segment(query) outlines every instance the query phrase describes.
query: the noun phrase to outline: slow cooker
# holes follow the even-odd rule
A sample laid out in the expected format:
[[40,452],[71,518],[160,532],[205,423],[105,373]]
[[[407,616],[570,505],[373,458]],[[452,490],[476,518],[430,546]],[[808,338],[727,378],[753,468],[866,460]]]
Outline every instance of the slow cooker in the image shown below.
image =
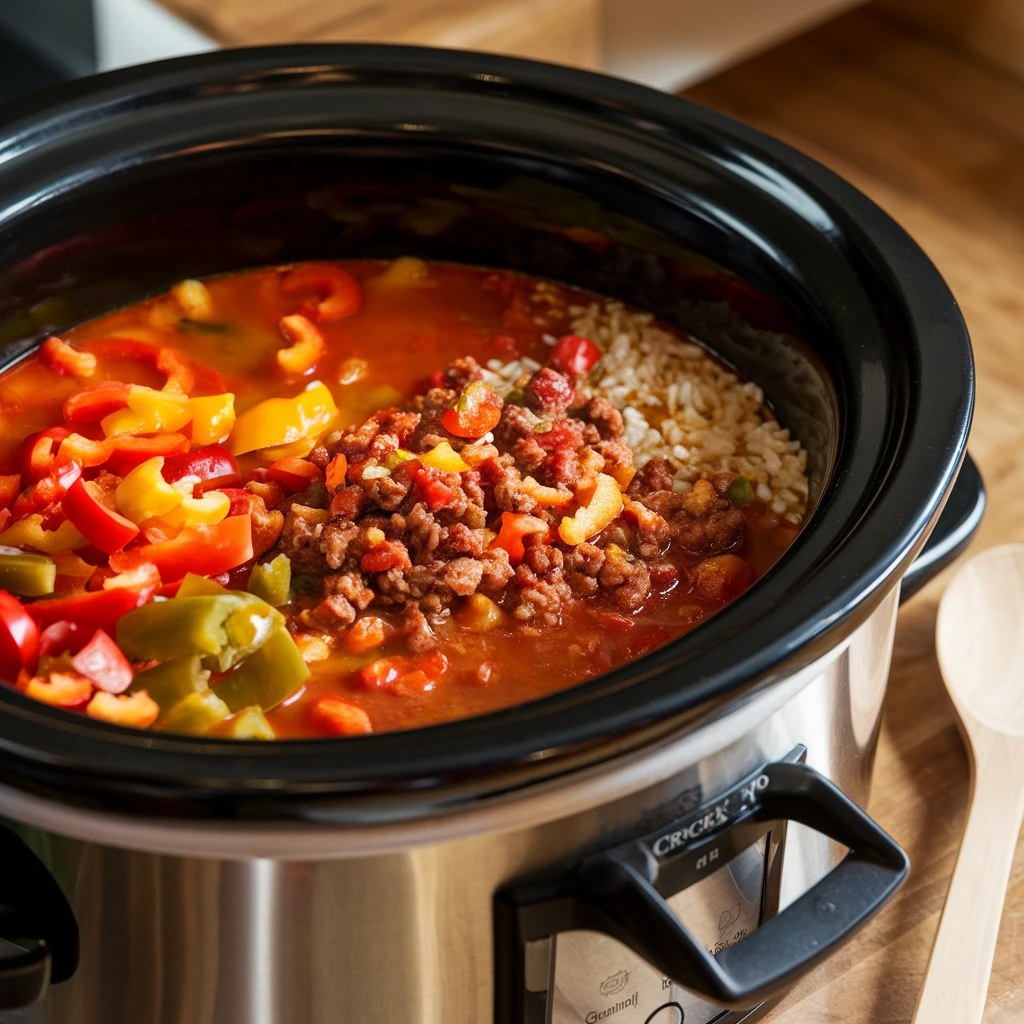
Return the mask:
[[900,598],[917,589],[965,545],[985,504],[980,478],[964,455],[974,396],[971,347],[954,299],[920,248],[872,202],[810,159],[728,118],[655,91],[589,73],[486,55],[400,47],[323,45],[229,51],[128,69],[40,93],[0,112],[0,342],[10,363],[51,332],[191,277],[292,260],[411,255],[527,270],[617,297],[690,331],[765,390],[772,407],[809,449],[813,510],[798,540],[760,583],[696,631],[616,671],[549,697],[498,713],[414,731],[336,740],[236,742],[129,731],[51,709],[0,687],[0,1020],[76,1024],[572,1024],[666,1024],[753,1021],[885,903],[909,869],[903,851],[864,813]]

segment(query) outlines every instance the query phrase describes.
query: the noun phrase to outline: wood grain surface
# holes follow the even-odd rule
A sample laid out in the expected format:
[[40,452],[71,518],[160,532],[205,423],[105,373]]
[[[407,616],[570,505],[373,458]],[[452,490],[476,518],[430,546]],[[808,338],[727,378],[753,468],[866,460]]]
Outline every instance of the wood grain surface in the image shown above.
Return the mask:
[[159,0],[163,5],[224,46],[293,42],[381,41],[491,51],[595,69],[600,61],[599,0],[328,0]]
[[[866,8],[774,49],[691,90],[687,96],[738,117],[785,140],[844,175],[899,220],[934,260],[959,300],[972,335],[978,371],[978,397],[970,448],[986,481],[990,506],[972,550],[1008,541],[1024,541],[1024,86],[949,43],[933,41],[879,8]],[[902,608],[869,811],[910,853],[913,873],[896,900],[851,943],[801,983],[771,1017],[772,1024],[900,1024],[911,1021],[959,844],[969,787],[967,760],[939,675],[934,640],[936,609],[947,573]],[[1024,1022],[1024,844],[1018,843],[984,1019],[987,1024]]]

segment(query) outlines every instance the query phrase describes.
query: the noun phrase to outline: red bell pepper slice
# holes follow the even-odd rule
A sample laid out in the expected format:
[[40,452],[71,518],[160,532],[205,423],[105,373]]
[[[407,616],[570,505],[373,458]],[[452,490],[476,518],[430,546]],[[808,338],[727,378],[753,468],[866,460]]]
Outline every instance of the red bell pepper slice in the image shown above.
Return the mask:
[[312,481],[323,477],[323,471],[313,463],[308,460],[296,457],[285,457],[276,461],[268,468],[267,473],[268,478],[279,482],[292,491],[297,492],[306,490]]
[[72,659],[72,665],[79,674],[91,680],[99,688],[109,693],[118,694],[128,689],[133,679],[132,667],[116,644],[106,632],[98,628],[90,639]]
[[130,387],[128,383],[115,380],[109,380],[88,385],[76,391],[65,400],[63,407],[63,418],[70,423],[98,422],[105,416],[124,407],[127,403]]
[[282,283],[282,289],[286,295],[315,295],[318,301],[305,304],[300,311],[312,319],[323,321],[338,320],[355,313],[361,305],[361,291],[355,278],[346,270],[329,264],[310,263],[297,266],[285,274]]
[[573,335],[565,335],[555,344],[548,362],[549,366],[570,376],[578,376],[589,372],[601,358],[601,350],[591,341],[584,337]]
[[39,631],[36,623],[18,599],[5,591],[0,591],[0,678],[14,684],[22,670],[33,673],[37,662],[39,645]]
[[128,612],[149,600],[153,593],[153,587],[134,588],[118,587],[111,589],[95,591],[72,597],[47,599],[33,602],[28,608],[32,617],[39,626],[44,628],[57,621],[68,620],[81,626],[104,630],[110,633],[115,632],[118,619]]
[[0,508],[9,509],[21,492],[21,474],[16,473],[8,475],[0,475]]
[[32,499],[37,506],[42,508],[60,500],[66,492],[75,482],[81,478],[82,466],[75,460],[63,460],[58,456],[50,472],[36,483],[32,493]]
[[111,556],[110,565],[116,572],[123,572],[145,562],[155,565],[164,581],[171,582],[180,579],[190,572],[205,576],[212,576],[232,569],[251,559],[253,555],[251,519],[248,515],[230,516],[216,524],[185,527],[172,539],[136,547],[126,552],[117,552]]
[[200,478],[199,490],[204,491],[232,485],[242,479],[236,458],[220,445],[210,445],[193,452],[185,452],[166,456],[161,473],[166,482],[173,483],[187,476],[194,476]]
[[63,514],[96,548],[108,554],[120,549],[139,534],[138,526],[101,502],[87,482],[80,477],[70,486],[62,501]]
[[165,387],[175,388],[187,394],[195,387],[195,376],[189,364],[172,348],[154,346],[139,340],[124,338],[104,338],[94,340],[88,343],[89,351],[102,358],[126,358],[142,362],[148,362],[166,377]]
[[56,457],[55,449],[57,441],[61,441],[71,433],[70,429],[64,426],[55,426],[31,435],[22,443],[21,458],[24,474],[32,480],[38,480],[47,475],[53,468]]
[[64,654],[77,654],[86,644],[95,631],[68,620],[59,620],[52,623],[39,633],[39,657],[58,657]]

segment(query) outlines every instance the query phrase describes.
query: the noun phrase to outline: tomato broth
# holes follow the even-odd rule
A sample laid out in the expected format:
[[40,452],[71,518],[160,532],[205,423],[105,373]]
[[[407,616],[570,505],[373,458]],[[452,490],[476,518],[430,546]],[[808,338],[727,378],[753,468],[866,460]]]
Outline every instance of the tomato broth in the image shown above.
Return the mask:
[[[1,597],[0,676],[32,697],[115,724],[242,738],[311,737],[406,729],[484,713],[546,695],[631,661],[697,627],[766,572],[792,542],[801,524],[776,512],[756,483],[714,464],[695,484],[671,482],[672,466],[633,465],[621,412],[610,407],[600,391],[601,350],[571,329],[575,318],[599,296],[515,273],[408,259],[259,269],[192,283],[78,326],[0,375],[3,550],[52,561],[53,588],[0,571]],[[293,401],[316,381],[325,404],[300,413],[302,428],[259,448],[272,418],[268,399]],[[259,633],[278,629],[297,682],[284,694],[257,672]],[[133,635],[119,620],[126,614],[151,632],[183,603],[178,588],[211,620],[181,619],[170,646]],[[244,534],[233,565],[225,545],[232,520]],[[207,472],[195,459],[204,452],[235,467]],[[172,661],[189,669],[170,682],[153,671]],[[498,386],[501,366],[522,366],[520,379]],[[227,594],[265,597],[268,605],[240,604]],[[338,299],[339,270],[355,291]],[[67,545],[51,541],[66,521]],[[483,413],[472,403],[487,388]],[[179,712],[187,696],[197,713]]]

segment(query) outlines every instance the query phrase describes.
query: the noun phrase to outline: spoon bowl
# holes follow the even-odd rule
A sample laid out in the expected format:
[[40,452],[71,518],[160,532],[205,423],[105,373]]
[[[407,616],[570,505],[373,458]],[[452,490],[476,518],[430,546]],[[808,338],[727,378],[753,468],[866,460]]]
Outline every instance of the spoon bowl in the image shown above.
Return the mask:
[[991,547],[965,563],[949,585],[941,601],[937,623],[937,651],[945,683],[957,714],[971,765],[972,792],[964,834],[914,1020],[915,1024],[981,1024],[1005,895],[1024,811],[1024,544]]
[[1012,736],[1024,736],[1024,544],[1013,544],[988,549],[968,561],[951,581],[942,598],[937,621],[937,650],[945,684],[966,729],[975,721],[989,730]]

